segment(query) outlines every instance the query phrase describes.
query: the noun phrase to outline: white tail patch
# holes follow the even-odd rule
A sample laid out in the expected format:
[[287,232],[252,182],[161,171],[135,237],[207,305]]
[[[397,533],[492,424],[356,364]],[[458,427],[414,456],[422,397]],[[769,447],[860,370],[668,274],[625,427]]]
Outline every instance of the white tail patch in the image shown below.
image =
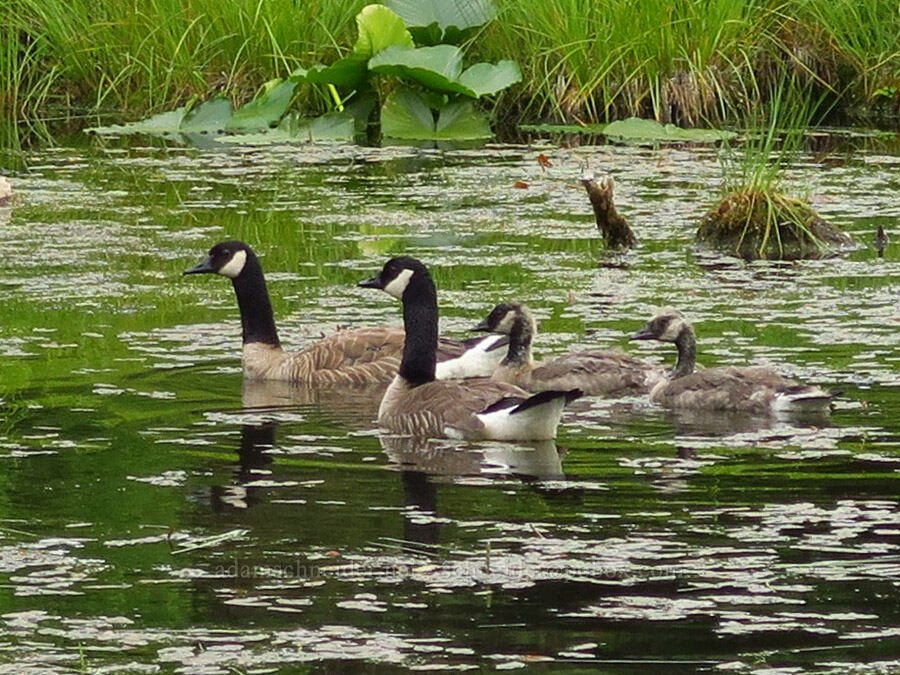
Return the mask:
[[484,425],[483,438],[508,441],[549,440],[555,438],[562,413],[566,403],[565,397],[560,396],[513,414],[515,407],[498,410],[493,412],[479,414],[475,415]]
[[230,261],[224,265],[218,270],[218,274],[225,276],[229,278],[233,279],[240,275],[246,263],[247,252],[243,250],[238,250],[233,255]]
[[408,268],[402,270],[393,280],[386,285],[383,290],[394,297],[401,300],[404,292],[409,283],[414,271]]
[[784,392],[776,394],[772,401],[772,410],[776,413],[793,413],[824,412],[829,410],[832,398],[830,394],[824,390],[817,387],[811,387],[802,391]]
[[488,377],[492,375],[506,354],[504,349],[496,349],[489,351],[494,344],[505,338],[500,335],[490,335],[481,340],[474,346],[464,352],[461,356],[441,362],[436,364],[436,379],[450,379],[474,377]]

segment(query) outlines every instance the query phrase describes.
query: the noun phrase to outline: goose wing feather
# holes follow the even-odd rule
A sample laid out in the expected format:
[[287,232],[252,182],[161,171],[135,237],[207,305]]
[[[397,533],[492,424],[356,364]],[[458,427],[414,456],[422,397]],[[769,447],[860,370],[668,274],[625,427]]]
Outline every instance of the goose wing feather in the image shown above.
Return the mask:
[[432,381],[409,390],[397,399],[391,407],[381,415],[379,421],[392,431],[419,436],[443,436],[448,427],[457,430],[465,437],[477,437],[485,426],[476,414],[508,397],[525,399],[530,395],[519,387],[482,378],[477,378],[464,381],[446,380]]

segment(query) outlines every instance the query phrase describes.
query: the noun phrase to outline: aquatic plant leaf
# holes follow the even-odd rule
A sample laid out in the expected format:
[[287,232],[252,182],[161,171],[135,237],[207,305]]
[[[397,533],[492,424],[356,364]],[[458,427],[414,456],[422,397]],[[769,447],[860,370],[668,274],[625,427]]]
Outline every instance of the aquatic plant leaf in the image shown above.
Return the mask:
[[493,134],[487,119],[475,109],[473,102],[469,101],[459,101],[448,104],[440,110],[436,128],[436,139],[441,140],[469,140],[491,138]]
[[186,113],[179,128],[180,133],[210,133],[224,130],[225,126],[232,116],[232,105],[229,99],[222,98],[214,98],[194,107]]
[[401,89],[391,95],[384,105],[381,112],[382,135],[387,138],[426,140],[468,140],[488,138],[493,135],[486,119],[476,111],[471,101],[454,102],[440,108],[436,121],[434,112],[417,93],[407,89]]
[[354,55],[367,59],[390,46],[397,45],[410,48],[414,47],[414,41],[402,18],[384,5],[368,5],[362,9],[356,18],[358,30],[358,38],[353,50]]
[[186,106],[174,110],[158,114],[146,119],[122,125],[116,124],[98,127],[93,127],[86,129],[86,133],[95,133],[99,135],[125,135],[141,133],[162,135],[178,133],[187,110]]
[[625,120],[619,120],[606,125],[603,134],[629,140],[658,142],[662,141],[679,142],[712,142],[732,138],[736,136],[734,132],[712,129],[685,129],[672,124],[663,125],[657,121],[632,117]]
[[439,46],[408,49],[395,46],[387,48],[370,59],[368,66],[371,71],[416,80],[431,89],[453,93],[460,93],[470,96],[475,96],[473,91],[459,84],[458,79],[462,72],[462,51],[457,47],[450,45],[437,45]]
[[602,124],[570,125],[560,124],[524,124],[517,127],[523,131],[542,133],[575,133],[598,134],[602,133],[608,124]]
[[297,120],[292,123],[292,134],[295,139],[309,142],[320,141],[353,141],[355,137],[355,118],[348,112],[330,112],[310,120]]
[[359,89],[364,86],[367,75],[367,63],[368,57],[356,54],[352,54],[326,66],[316,64],[304,73],[304,79],[309,82],[319,84],[331,84],[342,89],[351,90]]
[[475,93],[475,98],[486,95],[493,94],[522,80],[522,75],[518,65],[514,61],[504,60],[494,64],[485,62],[476,64],[465,70],[459,78],[459,82],[469,90]]
[[234,112],[231,118],[224,127],[228,131],[252,131],[269,128],[280,120],[286,112],[292,98],[297,82],[277,78],[264,84],[260,93],[252,100]]
[[352,97],[344,106],[344,111],[352,116],[355,121],[355,127],[357,134],[365,134],[367,130],[371,115],[378,103],[378,98],[376,93],[372,90],[367,90]]
[[393,138],[410,139],[428,139],[433,137],[435,126],[434,117],[432,111],[416,93],[408,89],[399,89],[390,95],[383,105],[381,112],[381,126],[383,136]]
[[355,119],[348,113],[332,112],[313,119],[303,118],[295,114],[287,115],[276,128],[250,133],[224,136],[220,138],[222,142],[239,145],[264,145],[317,142],[352,142],[355,137]]
[[385,4],[402,18],[419,44],[457,43],[471,35],[476,29],[492,20],[498,12],[492,0],[386,0]]

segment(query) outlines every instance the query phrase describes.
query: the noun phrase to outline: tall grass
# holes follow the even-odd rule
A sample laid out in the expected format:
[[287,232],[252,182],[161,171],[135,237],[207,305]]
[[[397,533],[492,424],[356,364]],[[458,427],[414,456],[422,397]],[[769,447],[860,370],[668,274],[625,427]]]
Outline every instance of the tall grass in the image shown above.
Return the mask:
[[[857,103],[900,83],[900,9],[896,0],[497,0],[500,16],[473,41],[474,56],[489,59],[514,58],[523,66],[524,83],[502,95],[500,110],[514,121],[537,120],[598,122],[633,114],[691,126],[726,119],[744,122],[758,94],[787,69],[837,93],[848,91]],[[22,119],[107,110],[142,115],[177,106],[192,96],[221,91],[237,100],[247,99],[265,80],[286,74],[296,66],[329,61],[352,44],[355,36],[354,17],[367,0],[5,0],[0,30],[0,113]]]
[[18,72],[19,94],[11,103],[19,115],[31,115],[51,104],[99,109],[154,111],[183,102],[185,98],[218,89],[238,97],[250,95],[264,80],[285,75],[298,65],[332,57],[340,46],[351,42],[355,14],[366,3],[362,0],[189,0],[8,0],[12,7],[6,29],[13,38],[0,57],[0,72]]

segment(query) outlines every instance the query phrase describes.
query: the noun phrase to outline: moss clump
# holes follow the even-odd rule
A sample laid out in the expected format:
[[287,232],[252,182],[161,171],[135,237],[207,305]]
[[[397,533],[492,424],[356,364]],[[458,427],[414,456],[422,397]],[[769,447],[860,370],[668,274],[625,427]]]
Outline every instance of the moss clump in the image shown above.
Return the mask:
[[841,247],[852,244],[849,236],[827,223],[805,202],[785,196],[775,191],[746,190],[729,193],[717,207],[705,214],[700,223],[696,235],[697,242],[748,260],[765,259],[780,259],[784,260],[811,259],[832,255]]

